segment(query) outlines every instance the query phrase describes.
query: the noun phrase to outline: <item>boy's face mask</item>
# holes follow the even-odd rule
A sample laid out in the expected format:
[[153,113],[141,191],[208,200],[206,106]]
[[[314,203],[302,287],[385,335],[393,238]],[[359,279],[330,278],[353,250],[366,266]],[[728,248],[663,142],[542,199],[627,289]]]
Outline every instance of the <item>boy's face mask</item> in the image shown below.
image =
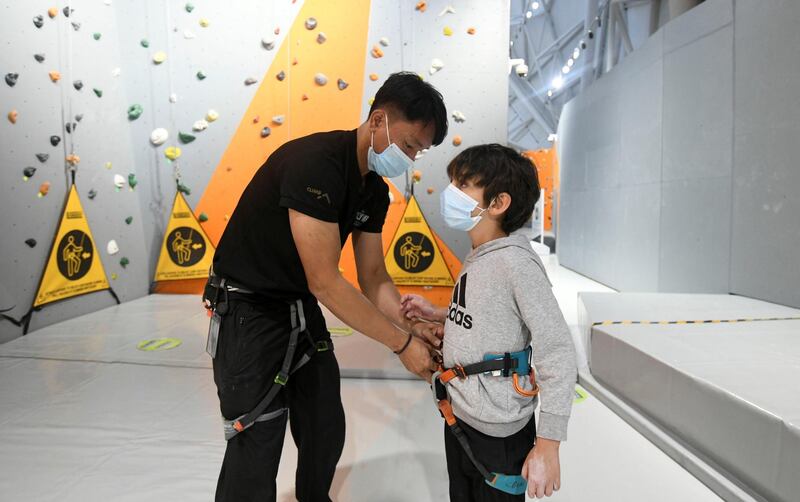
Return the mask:
[[368,165],[369,169],[384,177],[392,178],[401,175],[413,166],[413,161],[407,156],[402,151],[395,143],[391,142],[389,137],[388,116],[385,116],[387,140],[390,144],[384,151],[379,154],[374,151],[373,147],[374,137],[374,132],[371,136],[371,144],[368,153]]
[[[472,230],[482,219],[482,215],[487,209],[477,207],[479,203],[451,183],[440,193],[440,206],[441,214],[445,222],[449,227],[457,230],[468,231]],[[476,216],[472,217],[472,211],[477,208],[482,211]],[[494,202],[493,199],[490,204]]]

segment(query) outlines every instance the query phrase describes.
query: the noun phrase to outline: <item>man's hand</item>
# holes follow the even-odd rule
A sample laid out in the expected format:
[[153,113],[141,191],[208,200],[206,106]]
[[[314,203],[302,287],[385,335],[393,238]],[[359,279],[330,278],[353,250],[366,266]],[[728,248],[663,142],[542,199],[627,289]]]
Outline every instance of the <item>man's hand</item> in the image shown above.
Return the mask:
[[412,326],[412,334],[428,342],[434,349],[440,349],[442,344],[442,340],[444,333],[444,326],[438,323],[418,322]]
[[435,321],[444,322],[445,315],[442,309],[438,309],[426,299],[421,296],[414,294],[407,294],[402,296],[401,300],[402,312],[407,319],[412,319],[419,318],[431,321]]
[[539,498],[550,497],[556,491],[560,489],[560,472],[559,449],[560,442],[538,437],[537,442],[526,458],[521,475],[528,481],[528,496],[532,498]]
[[399,356],[401,361],[407,370],[423,379],[429,383],[431,382],[432,373],[438,368],[434,361],[433,362],[427,343],[412,335],[409,345]]

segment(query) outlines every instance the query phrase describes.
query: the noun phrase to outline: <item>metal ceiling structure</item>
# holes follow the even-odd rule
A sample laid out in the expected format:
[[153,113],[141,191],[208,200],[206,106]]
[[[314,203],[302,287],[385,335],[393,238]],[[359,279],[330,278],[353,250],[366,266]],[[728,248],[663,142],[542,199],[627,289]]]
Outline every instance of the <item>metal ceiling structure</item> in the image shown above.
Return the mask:
[[508,144],[520,150],[532,150],[550,147],[557,127],[563,105],[617,64],[638,47],[663,24],[698,4],[701,0],[511,0],[511,9]]

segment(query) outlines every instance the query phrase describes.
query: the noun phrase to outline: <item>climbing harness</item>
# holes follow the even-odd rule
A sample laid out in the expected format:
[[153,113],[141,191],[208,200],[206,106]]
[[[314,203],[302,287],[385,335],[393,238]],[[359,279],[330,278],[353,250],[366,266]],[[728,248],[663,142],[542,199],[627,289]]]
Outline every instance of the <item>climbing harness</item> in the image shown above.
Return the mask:
[[539,391],[538,385],[534,381],[533,389],[529,391],[522,388],[519,383],[519,376],[529,376],[532,372],[531,361],[532,350],[530,346],[524,350],[516,352],[500,354],[487,354],[482,362],[464,366],[458,365],[449,369],[440,368],[433,376],[433,383],[432,387],[439,411],[444,418],[451,431],[457,439],[470,460],[484,478],[486,483],[496,489],[514,495],[524,494],[528,483],[521,475],[517,475],[489,472],[475,456],[464,433],[453,412],[452,407],[447,395],[446,385],[455,378],[464,379],[471,375],[490,373],[495,376],[511,377],[515,391],[525,397],[535,397]]

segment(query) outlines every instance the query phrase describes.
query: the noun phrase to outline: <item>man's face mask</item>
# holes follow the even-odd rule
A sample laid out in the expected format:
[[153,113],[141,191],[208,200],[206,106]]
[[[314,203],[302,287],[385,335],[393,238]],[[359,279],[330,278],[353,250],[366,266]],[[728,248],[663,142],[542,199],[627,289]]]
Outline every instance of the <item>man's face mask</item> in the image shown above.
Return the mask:
[[392,178],[401,175],[413,166],[413,161],[407,156],[402,151],[395,143],[391,142],[389,137],[388,116],[385,115],[386,129],[387,139],[390,143],[388,148],[379,154],[375,152],[373,148],[374,138],[374,133],[371,134],[371,144],[368,153],[368,165],[369,169],[384,177]]
[[[449,227],[457,230],[468,231],[472,230],[482,219],[482,214],[488,209],[478,208],[478,202],[452,184],[450,184],[440,193],[440,206],[441,214],[445,222]],[[482,210],[477,216],[470,216],[475,208]],[[490,203],[494,202],[494,198]]]

